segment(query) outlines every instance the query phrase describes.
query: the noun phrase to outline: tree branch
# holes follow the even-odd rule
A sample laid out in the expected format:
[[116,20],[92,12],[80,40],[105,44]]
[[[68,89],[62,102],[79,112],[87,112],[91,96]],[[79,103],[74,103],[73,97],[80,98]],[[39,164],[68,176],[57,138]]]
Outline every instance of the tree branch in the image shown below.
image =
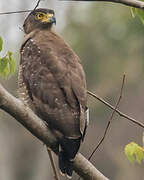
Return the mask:
[[122,4],[128,6],[137,8],[144,9],[144,2],[137,0],[95,0],[97,1],[101,1],[110,2]]
[[4,12],[0,12],[0,15],[6,15],[13,14],[17,14],[22,13],[31,12],[33,10],[20,10],[18,11],[14,11]]
[[41,0],[38,0],[38,1],[34,9],[32,10],[35,10],[39,5]]
[[108,122],[105,130],[102,138],[99,142],[97,146],[95,148],[91,154],[88,159],[89,161],[91,159],[93,155],[102,143],[104,140],[106,136],[108,130],[110,126],[110,124],[113,118],[117,108],[118,108],[120,102],[122,98],[122,95],[124,86],[125,78],[125,73],[123,76],[122,84],[119,97],[115,107],[112,113],[111,114],[110,118]]
[[137,0],[59,0],[62,1],[88,1],[95,2],[93,1],[97,2],[95,1],[102,2],[110,2],[122,4],[128,6],[137,8],[144,9],[144,2]]
[[[18,99],[13,96],[5,90],[1,84],[0,85],[0,108],[2,109],[12,116],[19,122],[35,136],[45,144],[49,147],[56,153],[57,153],[56,149],[57,141],[55,137],[48,127],[46,126],[44,122],[33,113],[31,109],[30,109],[26,106]],[[74,163],[74,168],[77,173],[85,180],[108,180],[108,178],[107,178],[101,173],[87,160],[79,153],[76,157]]]
[[74,169],[79,175],[80,176],[84,179],[82,180],[110,180],[107,178],[100,172],[83,156],[82,156],[79,152],[76,156],[74,163]]
[[[130,7],[136,7],[134,8],[144,9],[144,3],[143,1],[135,0],[59,0],[62,1],[90,1],[105,2],[110,2],[122,4]],[[22,10],[20,11],[14,11],[4,12],[0,12],[0,15],[12,14],[21,13],[30,12],[33,10]],[[39,5],[40,1],[39,0],[37,4]],[[37,8],[37,5],[36,6]]]
[[136,124],[141,127],[144,128],[144,124],[139,121],[138,121],[135,119],[123,113],[117,109],[115,109],[115,107],[110,104],[104,100],[104,99],[93,93],[89,91],[87,91],[88,94],[101,102],[111,109],[114,110],[116,111],[114,112],[116,112],[122,117],[130,121],[135,124]]
[[24,10],[14,11],[4,12],[0,12],[0,15],[4,15],[15,14],[23,13],[30,12],[36,9],[39,5],[41,0],[38,0],[37,4],[36,5],[33,10]]

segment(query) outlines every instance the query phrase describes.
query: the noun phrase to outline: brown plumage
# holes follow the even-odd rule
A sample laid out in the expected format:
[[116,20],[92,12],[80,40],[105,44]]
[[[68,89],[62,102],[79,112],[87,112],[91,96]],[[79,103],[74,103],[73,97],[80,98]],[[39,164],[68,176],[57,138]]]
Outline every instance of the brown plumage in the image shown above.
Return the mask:
[[70,176],[72,175],[72,161],[76,154],[79,149],[81,141],[84,137],[87,125],[87,115],[86,117],[87,108],[86,106],[87,102],[86,83],[83,69],[78,57],[73,51],[65,42],[65,41],[52,30],[52,26],[55,21],[54,13],[53,10],[45,9],[38,9],[31,12],[24,22],[24,30],[26,34],[25,38],[22,44],[20,52],[21,56],[19,71],[19,90],[21,99],[42,119],[44,120],[51,129],[57,138],[60,146],[59,155],[59,164],[61,172]]

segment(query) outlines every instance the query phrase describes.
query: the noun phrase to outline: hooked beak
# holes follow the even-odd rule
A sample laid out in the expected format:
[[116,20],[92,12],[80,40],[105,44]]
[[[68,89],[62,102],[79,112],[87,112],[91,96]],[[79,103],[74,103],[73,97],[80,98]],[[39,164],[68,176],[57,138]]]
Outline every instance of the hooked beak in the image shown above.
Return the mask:
[[56,19],[53,15],[50,19],[50,22],[55,24],[56,26]]
[[47,23],[52,23],[56,24],[56,19],[53,14],[46,14],[44,18],[43,17],[42,22]]

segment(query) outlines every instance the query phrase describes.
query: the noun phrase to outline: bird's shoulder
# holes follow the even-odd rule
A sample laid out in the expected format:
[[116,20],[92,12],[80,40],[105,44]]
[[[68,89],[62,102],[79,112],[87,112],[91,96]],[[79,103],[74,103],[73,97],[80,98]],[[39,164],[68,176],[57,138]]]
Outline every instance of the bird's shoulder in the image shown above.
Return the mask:
[[48,56],[50,54],[54,56],[59,56],[59,60],[62,61],[66,62],[64,63],[69,63],[69,65],[74,66],[77,64],[75,63],[80,63],[80,60],[76,53],[72,50],[72,49],[65,41],[62,37],[55,32],[53,31],[41,31],[37,32],[33,37],[33,38],[37,45],[44,51],[46,56]]

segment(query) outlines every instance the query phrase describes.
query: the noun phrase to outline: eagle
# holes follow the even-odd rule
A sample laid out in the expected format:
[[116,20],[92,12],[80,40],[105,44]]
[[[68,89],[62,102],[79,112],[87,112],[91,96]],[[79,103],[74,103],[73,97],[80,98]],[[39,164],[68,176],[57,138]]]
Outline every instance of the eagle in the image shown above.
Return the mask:
[[87,93],[86,86],[85,74],[79,58],[71,48],[53,29],[53,24],[56,24],[56,20],[54,10],[40,8],[32,11],[30,13],[25,20],[23,27],[25,36],[20,49],[20,56],[19,75],[18,82],[20,99],[29,107],[30,107],[35,114],[42,119],[51,130],[57,139],[59,148],[58,157],[59,166],[61,173],[66,175],[68,177],[72,177],[73,167],[73,161],[80,147],[81,142],[83,141],[88,123]]

